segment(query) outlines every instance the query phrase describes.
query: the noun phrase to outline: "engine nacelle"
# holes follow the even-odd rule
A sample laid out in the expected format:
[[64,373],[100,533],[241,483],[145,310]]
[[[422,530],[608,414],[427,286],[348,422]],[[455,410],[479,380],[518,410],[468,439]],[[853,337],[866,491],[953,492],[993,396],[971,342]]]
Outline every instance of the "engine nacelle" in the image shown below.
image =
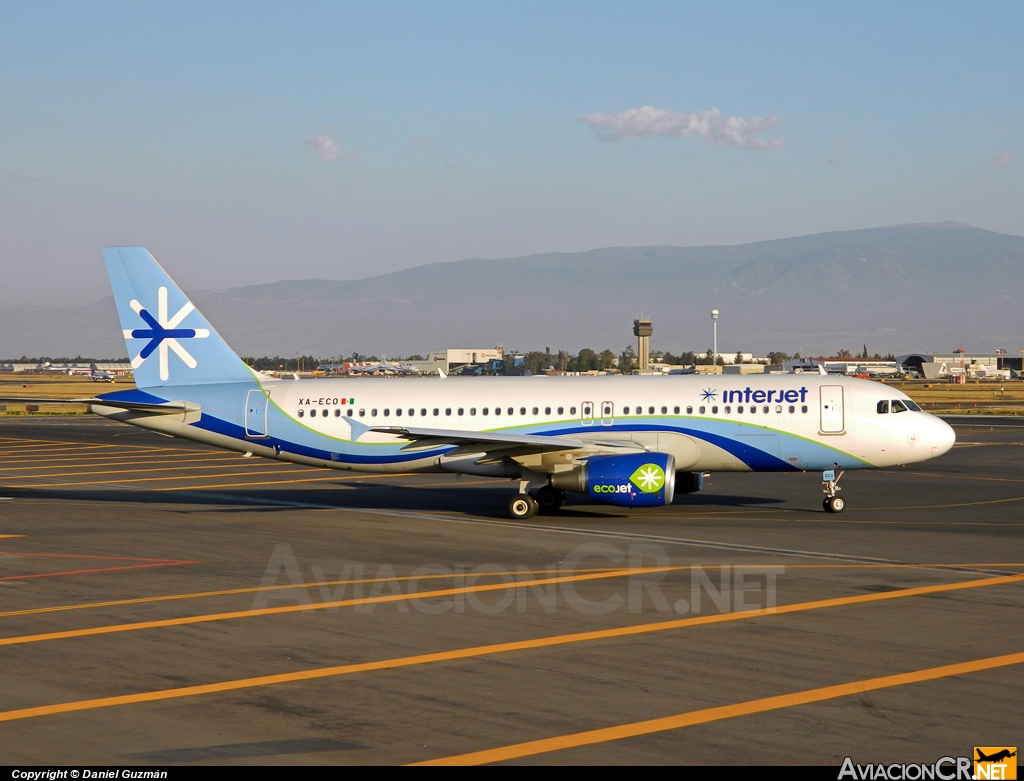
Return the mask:
[[675,461],[673,455],[661,453],[636,453],[625,455],[597,456],[570,471],[554,473],[551,478],[551,486],[557,489],[588,494],[595,501],[629,507],[646,507],[670,504],[673,500],[675,485]]
[[677,477],[675,488],[677,492],[682,494],[698,492],[703,488],[704,480],[704,472],[680,472]]

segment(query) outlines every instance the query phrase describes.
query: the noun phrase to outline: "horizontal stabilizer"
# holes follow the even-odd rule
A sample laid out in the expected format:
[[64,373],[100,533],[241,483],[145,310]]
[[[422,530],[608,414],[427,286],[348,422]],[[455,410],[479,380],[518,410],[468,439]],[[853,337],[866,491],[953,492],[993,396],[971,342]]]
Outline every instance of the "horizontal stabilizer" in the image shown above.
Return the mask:
[[111,408],[159,413],[200,412],[202,407],[195,402],[183,401],[171,401],[160,403],[123,401],[100,397],[53,399],[22,397],[0,397],[0,403],[52,405],[65,405],[74,404],[99,405]]

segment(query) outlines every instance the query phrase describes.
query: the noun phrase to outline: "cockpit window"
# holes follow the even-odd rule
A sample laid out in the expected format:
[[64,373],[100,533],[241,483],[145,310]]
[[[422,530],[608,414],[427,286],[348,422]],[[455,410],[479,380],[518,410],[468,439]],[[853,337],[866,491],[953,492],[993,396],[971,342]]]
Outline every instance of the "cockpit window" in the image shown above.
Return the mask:
[[877,414],[885,414],[889,413],[889,400],[882,400],[877,403]]
[[914,402],[908,399],[902,401],[910,410],[915,411],[922,411],[920,407]]
[[898,413],[908,411],[908,407],[904,403],[903,401],[897,399],[891,401],[891,409],[892,413]]

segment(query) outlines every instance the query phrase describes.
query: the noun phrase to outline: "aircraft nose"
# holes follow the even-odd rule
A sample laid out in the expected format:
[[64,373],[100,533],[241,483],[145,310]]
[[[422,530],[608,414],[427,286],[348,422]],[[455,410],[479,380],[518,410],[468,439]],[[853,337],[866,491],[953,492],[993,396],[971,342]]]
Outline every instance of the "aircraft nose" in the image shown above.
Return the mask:
[[944,421],[936,417],[933,421],[932,432],[932,455],[937,456],[941,455],[949,451],[955,443],[956,439],[955,433],[951,426]]

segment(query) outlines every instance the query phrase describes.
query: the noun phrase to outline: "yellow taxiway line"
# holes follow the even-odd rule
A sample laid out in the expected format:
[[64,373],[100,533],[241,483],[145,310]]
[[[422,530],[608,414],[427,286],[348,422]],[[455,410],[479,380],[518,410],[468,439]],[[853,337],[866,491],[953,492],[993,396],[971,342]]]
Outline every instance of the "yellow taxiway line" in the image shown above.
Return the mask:
[[6,646],[158,628],[162,628],[220,621],[332,609],[351,606],[415,600],[538,586],[612,578],[672,571],[678,569],[673,567],[652,567],[648,568],[619,569],[578,575],[562,575],[548,578],[461,587],[422,592],[390,594],[373,597],[326,601],[314,604],[294,605],[218,613],[132,623],[111,625],[82,629],[0,638],[0,646]]
[[225,681],[210,684],[190,686],[32,707],[0,712],[0,722],[125,705],[168,700],[281,684],[315,680],[365,672],[402,668],[592,641],[634,636],[686,627],[720,623],[848,605],[887,601],[895,599],[974,588],[1017,583],[1024,579],[1024,575],[1017,575],[846,597],[785,605],[770,610],[762,609],[644,624],[596,631],[550,636],[528,640],[464,648],[426,654]]
[[679,714],[671,716],[554,737],[416,763],[416,765],[480,765],[639,736],[829,700],[889,688],[1015,665],[1024,663],[1024,653],[1009,654],[813,689]]
[[[558,570],[544,569],[542,570],[525,570],[512,573],[508,571],[496,572],[432,574],[378,578],[342,580],[318,582],[241,588],[183,594],[161,595],[157,596],[68,605],[64,605],[0,612],[0,618],[46,613],[171,601],[269,592],[319,588],[332,586],[443,579],[497,577],[513,574],[547,574]],[[590,568],[573,570],[575,572],[613,572],[618,568]],[[0,535],[2,537],[20,535]]]

